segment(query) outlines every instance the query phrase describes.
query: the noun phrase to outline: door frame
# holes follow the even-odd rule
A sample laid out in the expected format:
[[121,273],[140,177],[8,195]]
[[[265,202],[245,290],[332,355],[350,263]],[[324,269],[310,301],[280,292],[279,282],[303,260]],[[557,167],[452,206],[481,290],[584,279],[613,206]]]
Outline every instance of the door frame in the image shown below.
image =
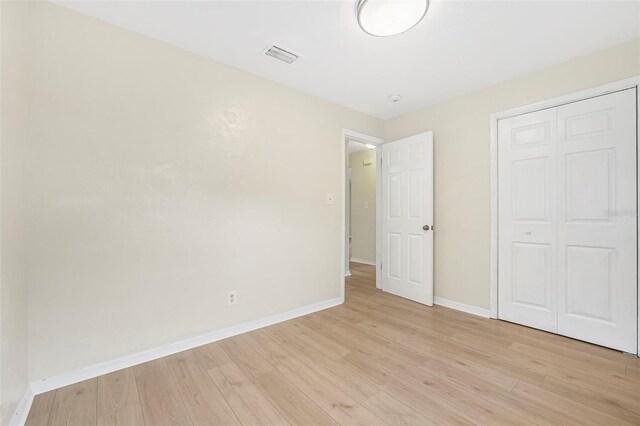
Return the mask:
[[380,147],[386,140],[344,128],[343,127],[341,141],[341,155],[342,159],[341,176],[341,194],[342,206],[341,217],[342,223],[341,256],[342,271],[341,278],[341,297],[344,303],[345,297],[345,278],[349,271],[348,267],[349,263],[348,239],[347,214],[349,213],[347,207],[348,200],[347,199],[348,193],[347,189],[348,183],[348,167],[347,163],[348,153],[348,142],[351,141],[376,145],[376,265],[376,288],[381,288],[380,274],[381,254],[381,249],[380,245],[381,237],[381,206],[379,201],[381,198],[381,175],[378,170],[381,164],[381,151]]
[[[640,197],[640,174],[637,169],[640,162],[640,148],[638,141],[640,130],[640,119],[637,118],[640,111],[640,97],[638,91],[640,87],[640,74],[629,78],[590,88],[569,94],[530,104],[490,114],[490,228],[491,232],[490,245],[490,318],[498,319],[498,207],[498,120],[563,105],[623,90],[636,88],[636,147],[637,160],[636,164],[637,188],[636,221],[638,222],[637,208]],[[638,309],[637,314],[638,318],[637,355],[640,355],[640,286],[638,286]],[[640,229],[637,225],[637,241],[640,242]],[[640,265],[640,250],[638,250],[637,266]]]

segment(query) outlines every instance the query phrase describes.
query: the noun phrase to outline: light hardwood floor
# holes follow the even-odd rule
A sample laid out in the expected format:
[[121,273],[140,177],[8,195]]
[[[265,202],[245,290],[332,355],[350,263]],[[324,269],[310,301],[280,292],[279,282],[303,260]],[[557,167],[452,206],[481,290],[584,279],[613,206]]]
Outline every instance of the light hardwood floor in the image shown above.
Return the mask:
[[28,418],[27,425],[126,425],[323,424],[597,424],[640,424],[640,360],[597,346],[500,321],[484,319],[441,307],[430,308],[375,290],[374,267],[352,263],[344,305],[89,380],[37,396]]

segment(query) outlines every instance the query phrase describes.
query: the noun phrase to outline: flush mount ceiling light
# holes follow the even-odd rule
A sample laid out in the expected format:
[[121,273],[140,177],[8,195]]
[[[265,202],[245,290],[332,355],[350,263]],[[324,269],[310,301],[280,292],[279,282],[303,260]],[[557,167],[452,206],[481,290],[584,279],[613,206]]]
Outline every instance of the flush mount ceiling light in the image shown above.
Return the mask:
[[429,0],[359,0],[357,8],[357,12],[358,22],[361,28],[367,33],[374,36],[385,37],[400,34],[405,32],[412,28],[420,22],[426,14],[429,6]]

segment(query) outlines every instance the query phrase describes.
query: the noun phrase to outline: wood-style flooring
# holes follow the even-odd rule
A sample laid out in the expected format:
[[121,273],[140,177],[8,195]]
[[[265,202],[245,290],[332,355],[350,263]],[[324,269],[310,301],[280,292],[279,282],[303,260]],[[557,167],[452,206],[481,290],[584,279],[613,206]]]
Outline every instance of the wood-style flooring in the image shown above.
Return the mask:
[[174,425],[377,424],[585,424],[640,424],[640,359],[582,342],[501,321],[485,319],[437,306],[430,308],[375,290],[374,268],[353,263],[347,285],[346,304],[116,372],[36,396],[26,425]]

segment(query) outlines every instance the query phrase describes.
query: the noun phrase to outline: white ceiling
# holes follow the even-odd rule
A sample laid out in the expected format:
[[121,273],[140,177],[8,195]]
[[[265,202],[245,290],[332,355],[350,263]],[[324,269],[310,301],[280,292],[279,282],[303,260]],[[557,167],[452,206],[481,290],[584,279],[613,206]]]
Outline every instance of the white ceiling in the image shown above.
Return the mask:
[[[426,19],[406,34],[385,38],[372,37],[359,29],[355,15],[356,0],[275,1],[269,0],[251,1],[56,1],[56,3],[179,47],[214,59],[314,95],[381,118],[391,118],[467,92],[602,49],[640,36],[640,1],[532,1],[432,0]],[[261,53],[272,42],[302,55],[296,63],[289,65],[266,56]],[[400,93],[403,99],[395,104],[388,102],[387,96]]]

